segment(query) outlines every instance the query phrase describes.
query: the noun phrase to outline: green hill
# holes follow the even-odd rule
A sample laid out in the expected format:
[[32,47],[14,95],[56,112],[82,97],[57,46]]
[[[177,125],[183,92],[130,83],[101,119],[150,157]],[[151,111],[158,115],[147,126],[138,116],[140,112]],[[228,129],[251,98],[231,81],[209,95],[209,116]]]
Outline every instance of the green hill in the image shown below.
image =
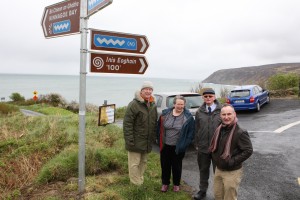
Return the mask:
[[204,80],[202,81],[205,83],[226,84],[230,85],[255,84],[265,83],[268,79],[271,76],[280,73],[295,73],[299,75],[300,77],[300,63],[279,63],[277,64],[272,64],[257,66],[244,67],[238,68],[224,69],[216,71]]

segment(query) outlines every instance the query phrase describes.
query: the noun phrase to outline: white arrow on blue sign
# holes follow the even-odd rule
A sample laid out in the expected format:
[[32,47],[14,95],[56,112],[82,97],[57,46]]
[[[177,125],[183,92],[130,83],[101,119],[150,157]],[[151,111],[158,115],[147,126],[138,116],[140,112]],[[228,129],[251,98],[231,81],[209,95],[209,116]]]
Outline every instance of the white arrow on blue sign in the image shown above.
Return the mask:
[[147,40],[146,36],[141,35],[137,35],[125,33],[121,33],[108,31],[98,30],[93,30],[92,28],[91,33],[91,49],[94,50],[116,51],[121,52],[133,53],[140,54],[144,54],[147,50],[149,46],[148,40]]
[[95,34],[93,39],[96,47],[113,48],[122,49],[133,50],[137,50],[137,43],[136,39],[132,38],[128,38],[111,36],[99,34]]
[[71,28],[71,21],[69,20],[63,20],[65,21],[61,21],[59,22],[53,23],[53,34],[57,34],[62,33],[69,32]]

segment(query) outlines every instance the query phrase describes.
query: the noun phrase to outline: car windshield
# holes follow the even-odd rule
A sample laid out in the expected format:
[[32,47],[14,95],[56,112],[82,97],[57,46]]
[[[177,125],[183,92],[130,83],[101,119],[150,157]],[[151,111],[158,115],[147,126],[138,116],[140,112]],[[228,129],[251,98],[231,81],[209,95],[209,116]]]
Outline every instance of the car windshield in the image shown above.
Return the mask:
[[[190,109],[191,108],[196,108],[200,107],[203,101],[202,100],[201,96],[199,95],[182,95],[186,100],[186,108]],[[169,96],[167,99],[167,107],[173,107],[173,100],[175,96]]]
[[233,90],[235,91],[231,91],[230,96],[230,97],[235,98],[245,97],[250,96],[250,91],[248,90]]

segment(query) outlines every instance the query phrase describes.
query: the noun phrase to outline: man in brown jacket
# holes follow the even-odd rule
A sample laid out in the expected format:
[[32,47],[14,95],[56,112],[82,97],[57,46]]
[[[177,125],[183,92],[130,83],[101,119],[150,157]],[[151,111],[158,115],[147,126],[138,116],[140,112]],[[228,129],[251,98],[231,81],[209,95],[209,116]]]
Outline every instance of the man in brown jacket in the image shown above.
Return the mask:
[[220,113],[221,117],[222,123],[216,130],[212,139],[209,151],[212,152],[212,157],[216,167],[214,179],[214,192],[215,200],[237,200],[237,195],[238,189],[242,176],[242,163],[246,160],[252,155],[253,149],[251,141],[247,131],[242,129],[237,123],[237,119],[236,114],[233,107],[229,104],[225,104],[222,108]]

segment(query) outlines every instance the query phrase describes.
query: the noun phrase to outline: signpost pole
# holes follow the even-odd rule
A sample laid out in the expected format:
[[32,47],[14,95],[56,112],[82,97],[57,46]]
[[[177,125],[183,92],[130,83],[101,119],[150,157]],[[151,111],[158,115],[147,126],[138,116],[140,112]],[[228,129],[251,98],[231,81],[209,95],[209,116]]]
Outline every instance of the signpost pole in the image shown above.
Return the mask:
[[85,126],[86,120],[85,122],[86,108],[86,77],[87,71],[86,73],[87,53],[87,35],[88,31],[87,26],[88,22],[87,13],[87,0],[81,0],[81,4],[80,9],[81,9],[80,20],[81,43],[80,52],[80,80],[79,103],[79,146],[78,159],[79,163],[78,180],[78,187],[80,196],[84,191],[85,187]]

